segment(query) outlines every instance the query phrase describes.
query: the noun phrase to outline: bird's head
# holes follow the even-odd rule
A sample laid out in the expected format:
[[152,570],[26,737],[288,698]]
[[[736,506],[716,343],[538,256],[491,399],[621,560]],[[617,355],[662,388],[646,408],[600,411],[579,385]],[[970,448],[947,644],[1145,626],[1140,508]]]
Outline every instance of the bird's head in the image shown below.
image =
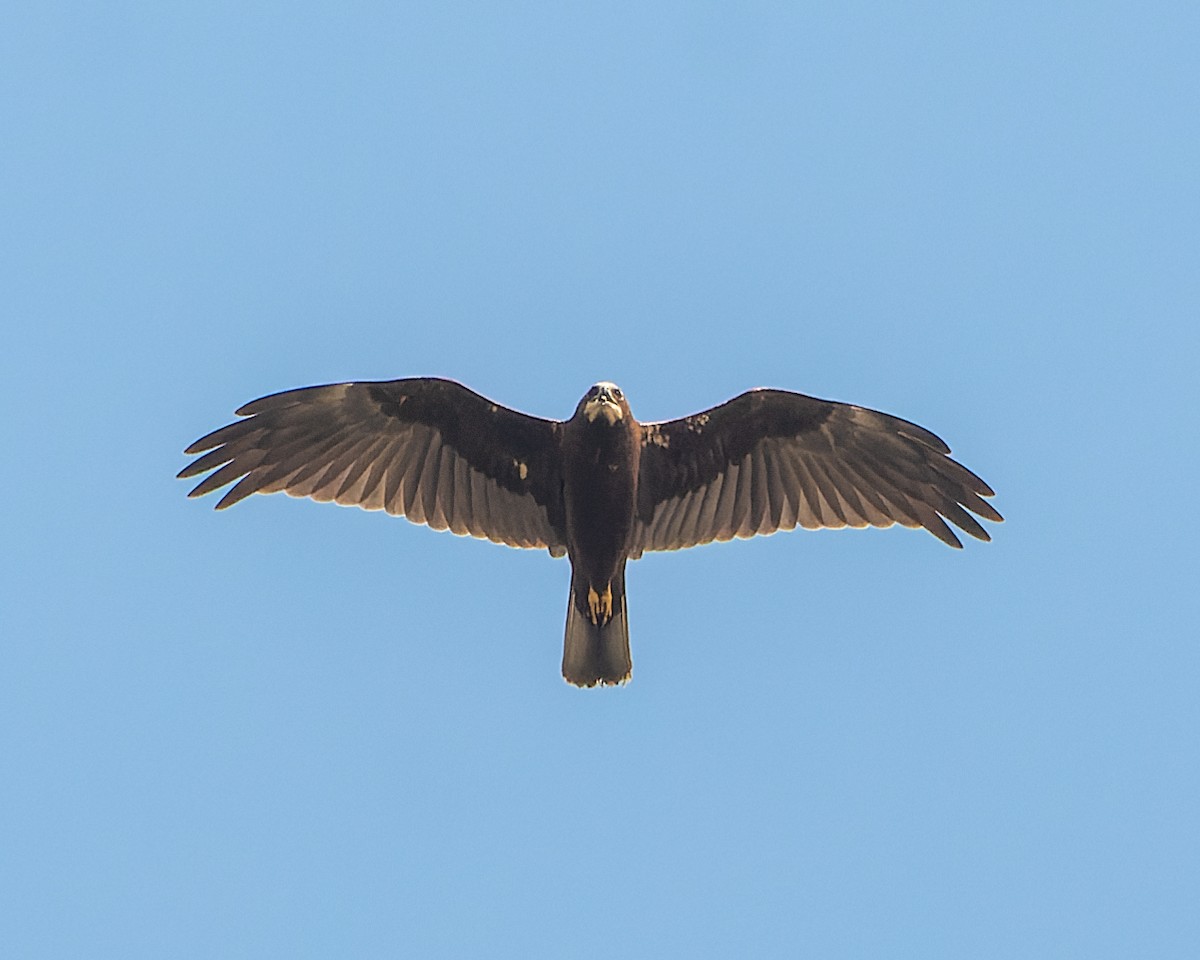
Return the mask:
[[601,417],[610,426],[624,419],[629,412],[628,404],[621,389],[611,382],[599,382],[591,387],[581,400],[576,411],[576,416],[581,414],[590,422],[594,422]]

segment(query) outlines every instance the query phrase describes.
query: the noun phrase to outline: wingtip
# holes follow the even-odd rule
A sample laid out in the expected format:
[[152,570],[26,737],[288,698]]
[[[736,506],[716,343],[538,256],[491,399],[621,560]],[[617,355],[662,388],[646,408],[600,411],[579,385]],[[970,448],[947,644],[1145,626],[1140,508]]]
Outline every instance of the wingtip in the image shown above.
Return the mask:
[[202,489],[202,484],[199,484],[187,493],[187,499],[197,499],[207,495],[210,491]]
[[243,478],[224,494],[221,499],[214,507],[215,510],[225,510],[253,494],[257,490],[251,485],[244,482],[250,478]]
[[942,529],[937,530],[926,527],[932,534],[948,546],[959,550],[963,549],[963,545],[959,537],[947,526],[943,522]]

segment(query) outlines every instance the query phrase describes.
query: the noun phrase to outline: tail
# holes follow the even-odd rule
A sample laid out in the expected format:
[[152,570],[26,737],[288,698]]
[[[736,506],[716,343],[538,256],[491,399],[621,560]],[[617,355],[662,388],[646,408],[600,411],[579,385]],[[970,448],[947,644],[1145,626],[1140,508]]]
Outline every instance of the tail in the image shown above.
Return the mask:
[[562,670],[564,678],[570,683],[582,687],[623,683],[630,679],[632,668],[627,621],[624,573],[623,566],[612,582],[612,617],[601,625],[594,624],[589,616],[588,597],[589,585],[573,572],[566,625]]

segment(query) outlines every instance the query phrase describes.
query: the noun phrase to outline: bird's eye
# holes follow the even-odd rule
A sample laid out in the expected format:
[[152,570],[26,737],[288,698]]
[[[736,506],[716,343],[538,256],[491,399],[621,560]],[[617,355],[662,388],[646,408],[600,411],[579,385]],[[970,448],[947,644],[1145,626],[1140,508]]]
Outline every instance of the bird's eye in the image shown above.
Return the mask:
[[613,387],[612,391],[613,397],[619,401],[623,399],[623,395],[622,391],[618,388]]

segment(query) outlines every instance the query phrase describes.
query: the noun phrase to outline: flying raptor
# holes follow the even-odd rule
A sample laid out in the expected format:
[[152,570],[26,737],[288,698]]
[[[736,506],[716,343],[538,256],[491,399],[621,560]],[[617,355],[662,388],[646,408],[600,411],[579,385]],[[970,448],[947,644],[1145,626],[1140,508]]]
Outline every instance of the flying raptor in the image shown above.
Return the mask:
[[1003,517],[983,498],[995,495],[985,482],[950,457],[950,448],[929,430],[885,413],[781,390],[757,388],[702,413],[667,422],[638,423],[621,389],[606,381],[591,386],[568,421],[545,420],[498,405],[456,382],[431,377],[304,387],[257,399],[235,411],[242,418],[199,439],[184,452],[201,455],[179,473],[181,479],[209,473],[189,494],[197,497],[234,483],[216,506],[221,510],[254,493],[275,492],[387,512],[431,527],[569,558],[572,570],[562,668],[566,681],[579,686],[623,683],[631,676],[625,582],[626,562],[648,551],[672,550],[782,530],[900,525],[924,528],[951,547],[962,547],[946,520],[981,541],[991,538],[971,513],[998,523]]

